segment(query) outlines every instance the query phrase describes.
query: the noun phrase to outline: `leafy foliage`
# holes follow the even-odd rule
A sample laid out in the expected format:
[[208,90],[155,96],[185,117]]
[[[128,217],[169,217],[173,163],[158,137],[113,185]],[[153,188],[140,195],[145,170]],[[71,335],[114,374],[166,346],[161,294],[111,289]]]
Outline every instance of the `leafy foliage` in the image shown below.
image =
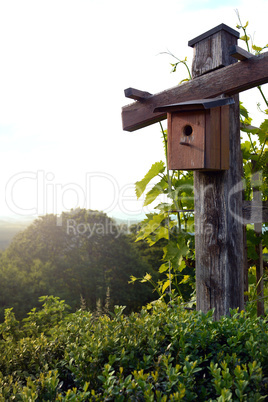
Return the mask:
[[178,401],[182,400],[215,401],[263,401],[268,391],[268,357],[267,353],[268,331],[268,320],[249,318],[246,312],[231,311],[231,317],[224,317],[218,322],[213,321],[213,310],[206,315],[201,312],[183,310],[183,306],[173,302],[168,305],[160,301],[153,303],[149,311],[145,309],[127,316],[123,313],[124,307],[116,306],[113,313],[96,318],[92,313],[80,310],[68,315],[68,308],[64,302],[56,298],[44,297],[42,310],[32,310],[22,322],[17,321],[12,310],[7,310],[5,320],[0,326],[0,400],[33,401],[102,401],[106,400],[123,401]]
[[111,304],[123,304],[127,306],[128,311],[135,310],[154,298],[151,288],[140,285],[135,289],[128,284],[130,275],[141,275],[145,272],[153,272],[149,264],[143,259],[133,245],[123,229],[117,226],[111,219],[101,212],[79,209],[68,213],[63,213],[60,218],[53,215],[47,215],[39,218],[25,230],[16,236],[8,248],[0,257],[0,308],[3,316],[4,309],[12,306],[19,318],[23,317],[31,307],[38,306],[36,300],[44,294],[48,294],[64,298],[73,310],[80,307],[81,298],[89,309],[94,310],[98,304],[101,309],[105,306],[107,291],[109,291]]
[[[193,174],[189,172],[175,171],[170,172],[167,168],[167,131],[161,126],[166,159],[165,164],[161,161],[154,164],[142,180],[136,183],[136,192],[139,197],[144,192],[152,181],[159,175],[159,181],[146,194],[144,205],[148,205],[155,201],[159,195],[166,197],[166,202],[155,205],[155,212],[147,215],[146,219],[140,224],[140,229],[137,235],[137,241],[146,241],[149,246],[154,246],[159,242],[165,240],[162,259],[163,263],[159,268],[160,277],[157,283],[148,280],[162,297],[166,297],[167,290],[170,297],[183,296],[184,301],[190,300],[191,294],[190,290],[194,289],[195,260],[194,239],[194,217]],[[244,183],[244,200],[256,199],[257,194],[261,193],[261,200],[266,201],[268,196],[268,150],[267,146],[268,134],[268,119],[265,118],[259,127],[254,127],[248,111],[244,105],[240,102],[240,115],[241,129],[243,133],[241,148],[243,157]],[[247,225],[248,266],[251,272],[260,258],[259,243],[264,251],[268,245],[267,224],[262,224],[262,233],[256,233],[252,225]],[[246,44],[247,50],[257,55],[268,46],[259,47],[252,43],[250,50],[251,37],[247,35],[248,21],[244,26],[237,11],[239,22],[238,28],[243,30],[243,35],[240,39]],[[192,79],[187,63],[187,59],[181,60],[168,51],[167,53],[178,61],[172,64],[172,72],[176,72],[178,65],[182,64],[187,68],[188,76],[187,80]],[[252,282],[245,295],[253,304],[260,295],[259,290],[255,293]],[[268,108],[268,102],[261,87],[258,87],[266,108]],[[268,263],[264,260],[264,283],[266,283]],[[262,111],[259,103],[259,110],[267,117],[268,109]],[[268,297],[268,287],[264,291],[264,298]],[[146,277],[139,279],[146,283]],[[136,277],[132,277],[132,281],[138,281]],[[185,283],[189,287],[185,293]],[[249,296],[254,294],[255,298]]]
[[[258,105],[258,109],[265,117],[264,121],[257,127],[252,126],[252,120],[248,111],[243,104],[240,104],[241,129],[244,134],[241,146],[243,158],[244,182],[244,200],[267,201],[268,191],[268,150],[267,146],[268,136],[268,119],[266,118],[268,113],[268,101],[260,85],[258,89],[266,109],[262,111],[260,102]],[[252,311],[256,311],[256,305],[258,298],[268,306],[267,300],[268,294],[267,283],[268,265],[266,261],[263,262],[264,271],[262,276],[259,280],[260,272],[256,273],[256,268],[262,258],[265,250],[268,244],[267,229],[267,223],[263,223],[257,230],[256,225],[253,230],[252,224],[247,226],[247,242],[249,274],[249,289],[246,289],[245,295],[251,303],[255,302],[252,307]],[[255,45],[251,37],[247,35],[248,21],[243,26],[238,11],[237,12],[239,23],[236,28],[242,29],[244,34],[240,39],[245,42],[247,50],[256,55],[260,54],[268,45],[260,47]],[[255,274],[255,279],[253,284],[252,277],[253,271]]]

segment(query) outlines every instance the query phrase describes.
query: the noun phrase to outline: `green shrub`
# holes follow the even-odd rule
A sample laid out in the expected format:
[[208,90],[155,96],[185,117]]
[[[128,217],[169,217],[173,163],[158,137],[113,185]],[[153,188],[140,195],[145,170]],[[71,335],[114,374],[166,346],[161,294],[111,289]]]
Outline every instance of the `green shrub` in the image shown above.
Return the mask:
[[213,311],[206,314],[194,311],[186,311],[179,305],[174,302],[168,306],[159,301],[154,303],[151,309],[142,309],[140,313],[133,313],[128,316],[124,315],[124,308],[117,306],[112,314],[98,317],[87,311],[81,310],[68,315],[66,303],[52,297],[43,299],[43,310],[30,312],[27,319],[18,323],[11,310],[7,310],[5,322],[0,325],[0,354],[0,401],[142,401],[257,401],[264,400],[268,392],[268,324],[267,319],[249,317],[247,313],[232,311],[230,317],[224,317],[218,322],[213,321]]

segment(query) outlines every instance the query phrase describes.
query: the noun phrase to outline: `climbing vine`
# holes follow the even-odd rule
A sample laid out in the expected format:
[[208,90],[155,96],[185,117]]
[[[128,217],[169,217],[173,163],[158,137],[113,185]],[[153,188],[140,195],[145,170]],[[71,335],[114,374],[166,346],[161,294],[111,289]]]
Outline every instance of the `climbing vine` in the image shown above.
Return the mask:
[[[160,279],[153,283],[151,275],[147,274],[142,278],[131,277],[131,283],[139,280],[143,282],[150,282],[162,298],[182,297],[181,288],[187,284],[192,290],[183,301],[194,300],[195,278],[194,212],[193,173],[184,171],[174,170],[170,172],[167,168],[167,132],[160,122],[160,130],[163,140],[165,160],[154,163],[142,180],[136,182],[136,194],[138,199],[146,192],[144,206],[148,206],[157,200],[161,196],[165,196],[165,202],[161,202],[156,205],[153,212],[149,213],[140,225],[140,229],[137,235],[137,241],[146,241],[150,247],[163,238],[167,241],[163,249],[162,264],[159,269]],[[240,103],[240,117],[242,136],[241,146],[243,157],[244,183],[244,200],[253,200],[253,189],[260,191],[263,202],[267,200],[268,192],[268,150],[267,146],[268,134],[268,103],[262,87],[258,86],[262,101],[258,105],[259,112],[265,116],[259,127],[254,127],[249,113],[244,104]],[[259,257],[256,251],[256,246],[262,243],[262,254],[265,268],[264,281],[267,285],[268,251],[268,236],[267,223],[263,223],[261,232],[256,236],[253,225],[247,225],[248,262],[249,266],[249,290],[247,294],[249,301],[259,297],[256,293],[256,275],[255,271],[256,261]],[[236,27],[244,32],[240,39],[246,45],[246,49],[254,55],[259,55],[268,45],[262,46],[256,46],[253,42],[252,37],[247,34],[248,22],[243,25],[238,12],[237,13],[239,23]],[[186,67],[188,76],[180,82],[192,79],[186,59],[179,59],[170,52],[165,52],[175,60],[171,65],[174,74],[180,65]],[[265,293],[264,297],[268,295],[268,290],[266,285]]]

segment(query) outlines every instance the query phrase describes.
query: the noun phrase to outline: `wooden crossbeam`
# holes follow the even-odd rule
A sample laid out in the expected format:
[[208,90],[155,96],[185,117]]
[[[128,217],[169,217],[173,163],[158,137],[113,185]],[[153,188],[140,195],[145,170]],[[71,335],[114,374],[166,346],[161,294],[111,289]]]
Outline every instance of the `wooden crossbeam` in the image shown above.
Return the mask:
[[211,98],[219,96],[223,94],[230,96],[268,82],[268,52],[255,56],[243,61],[218,69],[175,87],[149,97],[141,102],[135,102],[122,108],[122,113],[123,129],[127,131],[134,131],[165,119],[167,113],[154,113],[154,108],[168,104],[183,102],[196,99],[205,98]]

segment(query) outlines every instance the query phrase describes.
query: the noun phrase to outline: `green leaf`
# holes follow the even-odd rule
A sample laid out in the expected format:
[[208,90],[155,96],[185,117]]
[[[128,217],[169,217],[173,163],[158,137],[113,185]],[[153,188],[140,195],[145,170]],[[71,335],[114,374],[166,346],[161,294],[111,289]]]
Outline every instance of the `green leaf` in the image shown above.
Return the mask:
[[169,212],[171,208],[170,204],[166,203],[160,203],[162,204],[158,204],[155,208],[157,210],[159,210],[163,213],[168,213],[168,210]]
[[172,67],[171,73],[176,72],[177,66],[179,63],[173,63],[175,64],[171,63],[170,63],[173,68]]
[[159,273],[163,273],[169,269],[169,264],[170,263],[166,262],[160,266],[159,269]]
[[181,265],[180,263],[179,269],[180,273],[185,267],[186,269],[186,264],[184,260],[182,260]]
[[[248,111],[245,107],[241,101],[240,102],[240,116],[244,117],[244,119],[248,121],[249,119],[249,115]],[[241,121],[244,123],[245,123],[245,121]],[[241,117],[240,119],[242,120]]]
[[168,245],[167,246],[163,248],[164,252],[164,257],[162,258],[167,261],[171,261],[173,266],[174,267],[179,268],[181,264],[183,255],[184,256],[186,256],[189,251],[189,247],[185,244],[185,240],[183,236],[180,236],[178,240],[176,241],[169,241]]
[[252,128],[250,125],[243,122],[243,126],[240,127],[241,131],[248,133],[255,134],[259,134],[260,130],[259,128]]
[[242,36],[241,35],[240,40],[242,40],[246,42],[250,40],[250,37],[246,35]]
[[268,131],[267,133],[260,130],[259,135],[259,141],[261,145],[267,142],[268,138]]
[[163,173],[165,169],[165,165],[163,161],[161,161],[153,164],[150,169],[147,173],[142,180],[135,183],[136,189],[136,195],[138,199],[141,195],[142,195],[146,188],[146,187],[151,180],[160,173]]
[[150,246],[154,244],[161,239],[169,239],[169,235],[168,228],[164,226],[160,226],[156,231],[156,232],[155,236],[153,240],[149,239],[148,238],[148,242]]
[[179,284],[185,284],[189,282],[190,276],[191,275],[184,275],[183,279],[181,280]]
[[143,239],[147,238],[149,235],[157,230],[161,223],[167,216],[165,213],[161,213],[159,214],[149,215],[149,218],[143,221],[142,224],[142,225],[137,237],[136,242]]
[[260,129],[265,132],[268,133],[268,119],[265,119],[261,125],[260,124]]
[[164,252],[164,257],[167,261],[169,260],[171,261],[179,252],[177,244],[175,241],[170,241],[167,246],[163,248]]
[[245,142],[241,144],[242,153],[243,155],[243,159],[248,160],[250,159],[252,150],[251,147],[251,143],[249,141],[245,141]]
[[152,278],[152,276],[150,274],[146,273],[146,274],[140,282],[147,282],[151,280]]
[[170,280],[169,279],[163,284],[162,289],[162,293],[164,293],[166,289],[170,286]]
[[169,186],[168,185],[167,181],[163,178],[162,177],[161,181],[156,184],[146,195],[145,200],[143,205],[146,206],[150,204],[156,199],[158,195],[162,194],[164,189],[165,189]]
[[252,49],[259,53],[260,52],[264,49],[261,47],[255,46],[257,45],[252,45]]
[[134,276],[132,274],[130,277],[131,281],[127,282],[129,283],[133,283],[137,280],[139,279]]

